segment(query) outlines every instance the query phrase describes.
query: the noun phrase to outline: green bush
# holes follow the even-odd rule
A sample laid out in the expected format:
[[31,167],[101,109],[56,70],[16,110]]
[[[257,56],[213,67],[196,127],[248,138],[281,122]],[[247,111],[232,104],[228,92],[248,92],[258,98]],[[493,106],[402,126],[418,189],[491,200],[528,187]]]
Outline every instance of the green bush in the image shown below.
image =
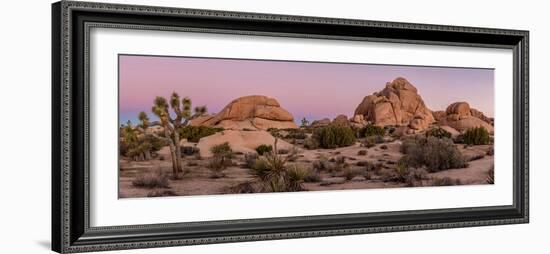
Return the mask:
[[451,139],[445,138],[440,139],[435,137],[418,137],[404,140],[400,151],[405,154],[399,161],[398,164],[404,167],[410,167],[417,168],[425,166],[429,172],[436,172],[442,170],[454,168],[462,168],[467,166],[465,158],[455,146]]
[[215,178],[222,177],[224,176],[222,172],[225,168],[232,165],[233,163],[231,159],[233,158],[233,152],[228,142],[227,142],[211,147],[210,150],[212,152],[213,156],[210,160],[207,166],[212,172],[212,177]]
[[441,128],[437,127],[429,130],[425,132],[426,137],[430,137],[430,136],[438,138],[451,138],[451,133]]
[[288,129],[287,132],[288,132],[284,138],[291,139],[306,139],[307,137],[307,135],[304,130],[300,129]]
[[319,148],[320,145],[316,138],[310,137],[308,137],[310,138],[306,138],[304,142],[304,148],[311,150],[313,150]]
[[369,124],[364,127],[359,129],[358,134],[359,137],[380,136],[384,136],[386,132],[386,130],[382,127],[371,124]]
[[333,148],[349,146],[356,142],[356,137],[354,131],[349,127],[344,126],[328,125],[330,126],[323,127],[315,130],[313,134],[313,138],[317,140],[320,147],[325,148]]
[[179,133],[181,139],[186,139],[190,142],[197,142],[201,139],[200,138],[212,135],[216,133],[217,132],[223,131],[223,128],[215,128],[204,126],[195,126],[185,125],[187,126],[183,126],[178,129]]
[[267,145],[263,144],[259,146],[255,149],[258,154],[261,155],[265,155],[263,154],[268,153],[272,151],[273,149],[272,145]]
[[224,142],[224,143],[213,146],[210,149],[211,153],[215,156],[224,157],[232,157],[233,153],[232,149],[229,144],[228,142]]
[[466,131],[463,135],[463,141],[465,144],[472,145],[483,145],[490,144],[491,142],[491,138],[488,132],[485,128],[481,127],[474,127],[476,128],[471,128],[467,130]]

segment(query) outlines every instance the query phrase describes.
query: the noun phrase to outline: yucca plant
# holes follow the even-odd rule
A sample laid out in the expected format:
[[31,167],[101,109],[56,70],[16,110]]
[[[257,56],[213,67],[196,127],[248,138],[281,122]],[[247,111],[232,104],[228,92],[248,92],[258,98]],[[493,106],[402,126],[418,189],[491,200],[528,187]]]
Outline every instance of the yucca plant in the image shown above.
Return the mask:
[[286,165],[287,159],[278,153],[277,144],[278,139],[276,138],[274,143],[273,150],[264,154],[264,156],[256,160],[255,164],[252,168],[251,172],[263,185],[264,191],[273,192],[298,191],[303,190],[302,184],[307,176],[307,171],[304,170],[296,165]]

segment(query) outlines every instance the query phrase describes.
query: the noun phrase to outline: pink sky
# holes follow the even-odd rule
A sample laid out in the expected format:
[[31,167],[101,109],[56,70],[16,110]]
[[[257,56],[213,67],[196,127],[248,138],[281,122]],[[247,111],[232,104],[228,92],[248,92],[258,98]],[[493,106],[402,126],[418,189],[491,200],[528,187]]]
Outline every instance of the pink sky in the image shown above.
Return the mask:
[[172,91],[191,98],[194,106],[207,105],[209,112],[218,112],[233,99],[248,95],[265,95],[277,99],[283,108],[292,113],[297,122],[304,116],[310,121],[327,117],[332,118],[340,114],[351,116],[364,97],[384,88],[386,83],[400,76],[406,78],[416,87],[430,110],[444,110],[451,102],[466,101],[489,116],[494,115],[494,77],[492,69],[407,66],[359,64],[302,62],[176,57],[119,55],[119,122],[124,123],[128,120],[137,123],[137,114],[141,111],[148,113],[151,119],[156,119],[150,111],[155,96],[169,96]]

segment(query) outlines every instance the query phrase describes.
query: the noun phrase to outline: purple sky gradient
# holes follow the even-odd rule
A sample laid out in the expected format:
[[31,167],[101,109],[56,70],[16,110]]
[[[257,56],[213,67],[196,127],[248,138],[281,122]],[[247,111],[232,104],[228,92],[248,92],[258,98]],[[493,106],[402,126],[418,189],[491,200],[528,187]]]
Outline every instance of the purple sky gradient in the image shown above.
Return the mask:
[[191,98],[194,106],[207,105],[209,112],[218,112],[233,99],[248,95],[264,95],[275,98],[283,107],[292,113],[297,123],[304,116],[310,121],[327,117],[331,119],[340,114],[344,114],[350,117],[359,103],[366,96],[383,89],[386,83],[400,76],[406,78],[416,87],[430,110],[444,110],[451,102],[466,101],[489,116],[494,115],[494,77],[492,69],[454,68],[357,64],[346,64],[302,62],[219,59],[176,57],[142,56],[120,55],[119,60],[119,122],[124,123],[129,120],[136,123],[138,112],[145,111],[153,120],[157,120],[150,111],[155,96],[169,96],[172,91]]

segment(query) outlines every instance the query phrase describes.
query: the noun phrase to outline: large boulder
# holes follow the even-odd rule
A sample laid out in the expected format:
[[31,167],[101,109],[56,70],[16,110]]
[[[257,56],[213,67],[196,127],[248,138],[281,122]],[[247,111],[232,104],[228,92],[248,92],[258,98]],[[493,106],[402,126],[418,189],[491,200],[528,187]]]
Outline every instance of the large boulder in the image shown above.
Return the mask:
[[333,119],[332,124],[342,126],[350,126],[350,122],[347,117],[347,116],[342,114],[340,115],[339,115]]
[[223,110],[214,115],[199,117],[191,121],[191,125],[201,125],[213,127],[221,127],[227,129],[242,130],[246,129],[255,130],[266,130],[270,128],[276,128],[280,129],[287,128],[298,128],[291,113],[281,107],[279,103],[274,99],[266,96],[256,95],[252,95],[238,98],[229,103]]
[[[275,139],[268,131],[248,131],[226,130],[212,135],[201,138],[196,146],[199,150],[201,156],[206,157],[212,156],[210,149],[211,147],[228,142],[234,152],[251,153],[255,153],[255,149],[262,144],[269,145],[274,145]],[[277,143],[278,149],[291,149],[293,145],[283,140],[279,139]]]
[[468,103],[466,102],[456,102],[449,105],[446,110],[446,114],[449,115],[456,114],[460,116],[471,116],[470,107]]
[[393,125],[398,125],[402,126],[410,125],[424,130],[427,126],[435,121],[431,111],[426,106],[423,100],[414,86],[404,78],[399,77],[392,81],[387,83],[385,88],[381,91],[365,97],[361,103],[356,108],[354,115],[363,115],[365,120],[380,126]]
[[[481,127],[485,128],[491,135],[494,131],[493,127],[491,124],[492,119],[487,117],[481,112],[475,109],[471,108],[467,102],[456,102],[449,105],[445,111],[446,115],[439,120],[440,124],[450,126],[458,131],[463,132],[470,128]],[[483,117],[484,119],[478,118]]]
[[470,109],[471,115],[484,121],[492,125],[493,125],[494,119],[490,117],[488,117],[482,112],[474,108],[472,108]]

